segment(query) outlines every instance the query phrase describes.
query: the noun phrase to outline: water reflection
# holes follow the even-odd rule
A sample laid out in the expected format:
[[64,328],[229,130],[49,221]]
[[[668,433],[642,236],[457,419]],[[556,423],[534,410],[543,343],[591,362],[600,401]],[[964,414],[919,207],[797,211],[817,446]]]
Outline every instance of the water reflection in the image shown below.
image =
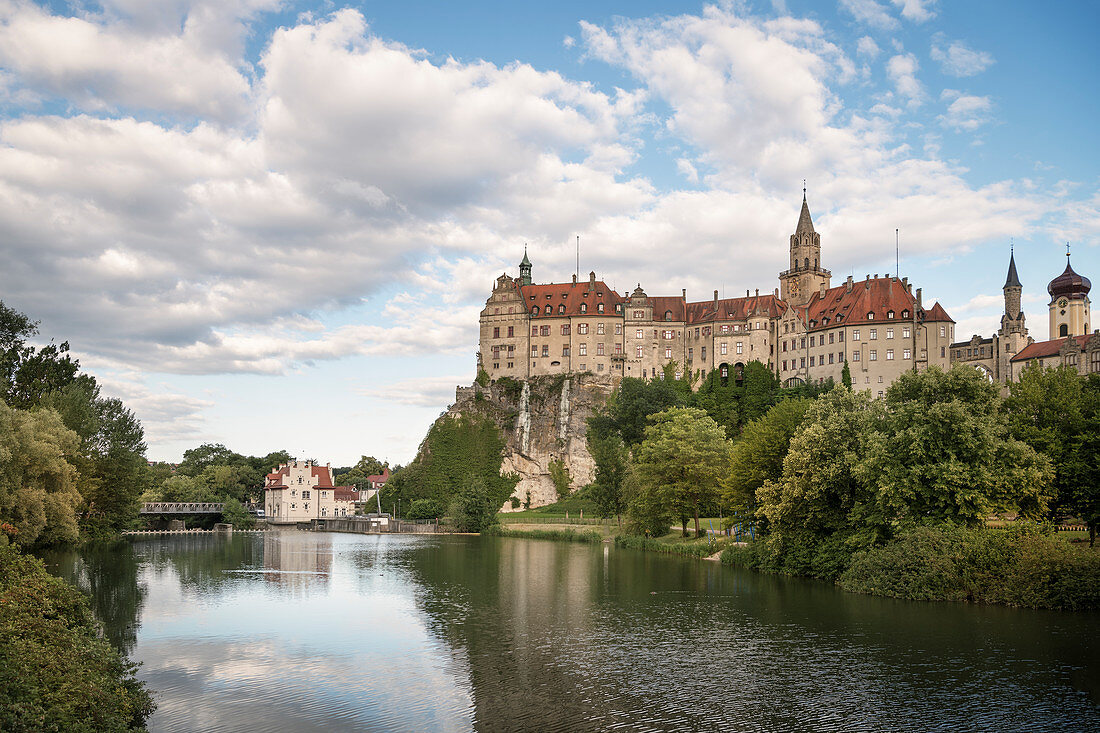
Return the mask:
[[290,531],[227,537],[164,537],[94,555],[55,557],[56,571],[89,590],[110,638],[143,662],[141,674],[157,692],[160,707],[150,722],[152,730],[680,730],[727,728],[764,731],[939,730],[1059,730],[1095,727],[1098,716],[1097,616],[902,602],[845,594],[826,584],[740,572],[711,563],[564,543],[496,538],[328,535]]

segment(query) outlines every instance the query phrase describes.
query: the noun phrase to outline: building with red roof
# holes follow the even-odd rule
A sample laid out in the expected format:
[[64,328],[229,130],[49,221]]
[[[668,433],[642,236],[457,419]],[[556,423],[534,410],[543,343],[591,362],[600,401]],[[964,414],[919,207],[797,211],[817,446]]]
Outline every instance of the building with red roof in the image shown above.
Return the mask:
[[275,524],[304,522],[317,518],[352,516],[355,512],[355,504],[359,499],[358,492],[354,487],[334,485],[331,463],[321,467],[312,461],[293,460],[275,468],[265,478],[265,515],[268,521]]
[[954,338],[954,322],[938,302],[927,309],[906,278],[877,275],[831,287],[831,272],[821,264],[821,235],[815,231],[805,195],[795,230],[789,239],[788,268],[779,273],[779,286],[770,292],[746,291],[745,297],[721,298],[716,290],[710,300],[690,301],[684,289],[679,296],[648,295],[639,284],[631,293],[618,294],[590,272],[587,282],[536,284],[532,277],[533,266],[525,250],[518,277],[498,276],[481,315],[478,365],[491,378],[508,377],[523,380],[542,375],[590,372],[598,376],[651,378],[671,367],[678,375],[689,374],[697,381],[714,371],[723,379],[739,379],[744,366],[753,360],[765,364],[787,384],[839,380],[845,363],[849,363],[854,385],[880,392],[903,371],[950,363],[948,347]]

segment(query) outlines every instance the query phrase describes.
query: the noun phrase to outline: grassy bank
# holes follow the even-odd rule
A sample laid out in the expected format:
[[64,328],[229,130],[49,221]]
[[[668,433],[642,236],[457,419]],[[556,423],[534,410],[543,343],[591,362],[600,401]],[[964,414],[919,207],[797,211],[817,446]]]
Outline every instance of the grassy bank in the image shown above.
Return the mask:
[[637,549],[668,554],[696,557],[707,557],[720,551],[729,544],[730,540],[724,537],[706,537],[698,539],[693,536],[685,538],[678,533],[674,533],[657,538],[623,534],[616,536],[614,541],[616,546],[627,549]]
[[100,634],[86,597],[60,579],[50,576],[39,559],[18,552],[13,546],[0,546],[0,636],[4,641],[0,646],[0,731],[111,731],[144,730],[144,722],[156,707],[145,686],[134,678],[135,666],[123,658]]
[[1100,610],[1100,552],[1033,525],[1025,525],[1004,529],[942,526],[914,528],[883,546],[856,553],[846,552],[842,543],[826,543],[811,549],[765,541],[725,549],[722,562],[766,572],[814,576],[834,581],[847,591],[915,600],[967,601],[1020,607],[1071,610]]
[[551,540],[590,543],[601,543],[604,539],[604,534],[596,530],[576,530],[571,528],[563,529],[516,529],[503,527],[498,525],[483,534],[497,536],[519,538]]

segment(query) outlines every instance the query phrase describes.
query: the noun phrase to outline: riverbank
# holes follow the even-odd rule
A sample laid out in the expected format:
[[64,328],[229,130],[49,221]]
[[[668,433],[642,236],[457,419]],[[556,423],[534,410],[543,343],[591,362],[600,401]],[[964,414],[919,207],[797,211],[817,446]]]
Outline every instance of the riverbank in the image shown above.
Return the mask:
[[22,730],[107,731],[144,730],[144,723],[156,706],[147,688],[135,679],[136,667],[101,636],[100,625],[94,617],[87,598],[78,590],[47,572],[42,562],[7,545],[0,547],[0,637],[5,640],[0,646],[0,730],[13,731]]

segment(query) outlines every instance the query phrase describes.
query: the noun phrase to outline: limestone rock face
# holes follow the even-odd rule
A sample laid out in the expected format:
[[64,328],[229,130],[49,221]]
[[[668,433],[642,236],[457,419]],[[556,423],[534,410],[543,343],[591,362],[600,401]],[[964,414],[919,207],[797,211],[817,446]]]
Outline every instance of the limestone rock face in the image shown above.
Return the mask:
[[[507,440],[501,473],[514,472],[521,476],[513,495],[521,504],[521,510],[528,502],[533,508],[557,501],[557,493],[548,468],[553,460],[562,460],[571,479],[570,488],[574,490],[591,482],[594,477],[595,465],[587,449],[586,434],[588,417],[605,404],[616,384],[612,378],[581,374],[536,377],[526,382],[502,378],[484,387],[476,384],[456,389],[456,402],[448,409],[448,414],[457,415],[475,411],[491,414]],[[512,511],[511,502],[507,502],[501,510]]]

